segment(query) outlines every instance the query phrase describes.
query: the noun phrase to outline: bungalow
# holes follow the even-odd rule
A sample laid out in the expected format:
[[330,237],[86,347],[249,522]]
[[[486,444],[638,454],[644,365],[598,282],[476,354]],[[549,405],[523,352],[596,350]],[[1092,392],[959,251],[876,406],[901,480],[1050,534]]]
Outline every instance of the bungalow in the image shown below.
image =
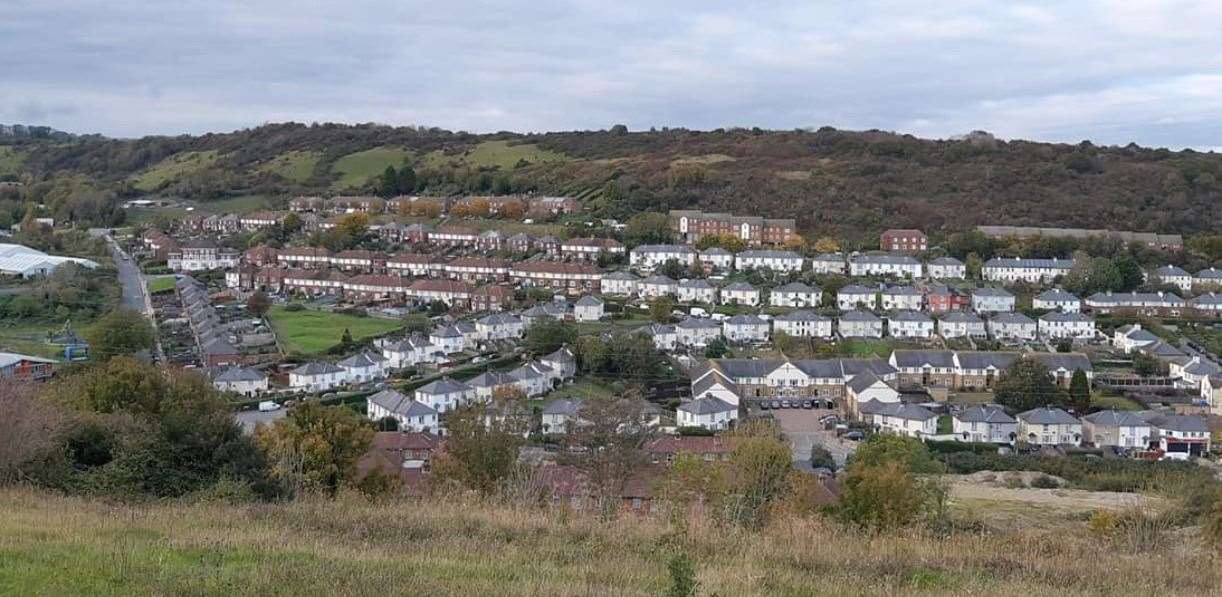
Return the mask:
[[712,247],[698,253],[699,260],[707,271],[726,271],[732,269],[734,262],[734,255],[725,249],[718,247]]
[[987,287],[975,289],[971,295],[971,306],[973,311],[984,314],[1014,311],[1016,300],[1014,295],[1004,289]]
[[878,290],[877,289],[856,285],[848,285],[841,288],[837,294],[837,305],[840,310],[846,311],[860,308],[867,309],[874,309],[877,305]]
[[879,293],[882,309],[890,311],[893,310],[911,310],[918,311],[922,308],[924,296],[919,290],[910,286],[892,286],[884,289]]
[[640,328],[639,332],[647,337],[651,338],[656,349],[665,352],[669,352],[675,349],[678,339],[676,328],[674,325],[654,323]]
[[1082,440],[1082,425],[1080,421],[1062,409],[1051,407],[1043,407],[1023,412],[1018,415],[1017,435],[1019,439],[1031,444],[1052,446],[1063,445],[1078,445]]
[[868,311],[852,310],[841,315],[839,322],[839,333],[842,337],[851,338],[881,338],[883,334],[883,321]]
[[816,287],[812,287],[800,282],[792,282],[773,289],[770,293],[770,304],[775,307],[790,307],[795,308],[818,307],[822,299],[822,290]]
[[1114,293],[1110,291],[1097,293],[1088,297],[1085,301],[1086,306],[1097,312],[1105,314],[1116,312],[1135,312],[1147,315],[1164,315],[1175,316],[1180,314],[1187,306],[1186,301],[1174,293],[1164,292],[1141,293],[1137,292],[1125,293]]
[[994,339],[1003,340],[1022,340],[1027,341],[1036,339],[1038,328],[1038,323],[1022,313],[1012,312],[1004,312],[993,315],[986,323],[990,334]]
[[345,370],[330,363],[322,362],[311,362],[293,369],[289,374],[289,387],[309,392],[323,392],[344,385],[347,381]]
[[944,314],[937,320],[937,331],[940,336],[946,339],[967,337],[982,338],[987,336],[985,321],[973,313],[961,311],[953,311]]
[[384,342],[381,345],[382,356],[386,359],[386,366],[392,369],[402,369],[420,364],[433,362],[437,349],[424,335],[414,334],[404,339]]
[[1113,447],[1137,449],[1147,449],[1153,435],[1153,431],[1148,422],[1138,414],[1134,412],[1110,410],[1103,410],[1082,417],[1083,442],[1098,447]]
[[441,354],[448,355],[455,354],[463,351],[466,345],[466,340],[463,334],[459,329],[452,325],[444,325],[434,328],[429,335],[429,341]]
[[697,251],[688,245],[641,245],[632,249],[629,254],[629,262],[632,267],[647,270],[651,270],[672,259],[687,267],[691,266],[697,256]]
[[363,383],[385,377],[385,368],[388,360],[378,353],[368,352],[362,352],[338,362],[338,366],[344,369],[347,380],[351,383]]
[[637,286],[640,279],[637,275],[627,271],[617,271],[604,274],[601,281],[601,292],[605,294],[630,296],[637,294]]
[[864,421],[871,423],[878,431],[909,437],[922,438],[936,435],[938,415],[927,409],[918,405],[898,403],[881,403],[877,401],[871,401],[860,405],[859,410]]
[[892,276],[901,278],[905,277],[913,279],[921,277],[923,269],[921,263],[913,257],[905,255],[895,255],[862,254],[849,257],[849,272],[851,276]]
[[604,301],[597,297],[590,295],[586,295],[577,300],[574,304],[574,320],[580,322],[591,322],[600,320],[604,315]]
[[525,324],[519,316],[508,313],[494,313],[478,319],[475,323],[479,339],[492,341],[499,340],[521,338],[525,332]]
[[677,293],[678,285],[676,281],[664,275],[654,275],[637,282],[637,288],[638,294],[643,298],[656,298],[666,296],[672,296]]
[[700,303],[713,304],[716,300],[717,289],[711,283],[704,279],[684,279],[679,281],[676,287],[676,291],[679,303]]
[[738,407],[730,404],[716,397],[703,397],[683,403],[676,408],[676,422],[678,427],[697,427],[712,431],[717,431],[732,428],[738,417]]
[[760,302],[760,291],[750,284],[746,282],[734,282],[722,288],[720,294],[720,303],[724,305],[737,305],[758,306]]
[[929,277],[935,279],[966,279],[966,265],[961,261],[952,257],[941,257],[930,261],[927,266]]
[[230,366],[212,377],[213,387],[222,392],[230,392],[247,397],[253,397],[268,390],[268,380],[267,376],[256,370],[235,366]]
[[723,323],[723,335],[731,342],[749,343],[768,342],[770,330],[770,323],[756,315],[746,314],[744,315],[736,315],[727,319]]
[[446,376],[417,389],[415,393],[415,400],[430,407],[441,413],[445,413],[474,399],[475,395],[474,389],[465,383]]
[[1051,289],[1034,296],[1032,302],[1032,307],[1036,309],[1052,311],[1071,312],[1081,312],[1082,300],[1075,295],[1060,289]]
[[935,325],[933,320],[927,315],[919,311],[906,310],[896,312],[886,317],[889,335],[896,338],[929,338],[933,336]]
[[1151,345],[1159,341],[1158,337],[1149,331],[1142,328],[1140,324],[1131,324],[1116,329],[1113,333],[1112,343],[1113,347],[1125,354],[1129,354],[1143,347]]
[[544,433],[567,433],[572,425],[576,425],[579,420],[579,415],[582,405],[580,400],[561,398],[552,401],[545,405],[541,413],[541,427]]
[[1018,428],[1016,419],[1010,416],[999,406],[986,404],[973,406],[952,415],[952,429],[957,438],[968,442],[991,443],[1011,443],[1017,438]]
[[678,344],[689,347],[702,348],[714,339],[722,336],[722,324],[712,319],[690,317],[676,324],[676,340]]
[[1193,276],[1178,266],[1168,265],[1159,268],[1154,271],[1151,277],[1154,282],[1158,284],[1177,286],[1181,291],[1186,293],[1191,292],[1193,285]]
[[1045,338],[1058,339],[1068,338],[1085,340],[1093,338],[1096,332],[1095,323],[1093,319],[1081,313],[1075,312],[1064,312],[1054,311],[1041,316],[1038,321],[1038,333]]
[[754,269],[767,269],[780,272],[801,272],[805,259],[800,255],[791,251],[767,250],[746,250],[735,255],[735,268],[739,270]]
[[829,338],[833,337],[833,323],[831,319],[806,310],[797,310],[774,317],[774,329],[795,337],[806,337]]
[[366,409],[368,418],[375,422],[388,418],[394,419],[400,432],[408,431],[426,433],[434,433],[440,430],[438,411],[427,405],[412,399],[393,389],[387,389],[366,397]]
[[1074,263],[1073,259],[1040,259],[1006,258],[996,257],[985,262],[982,269],[982,275],[985,280],[1006,283],[1022,282],[1035,283],[1045,283],[1053,281],[1057,278],[1066,275],[1072,270]]
[[812,272],[816,274],[831,275],[843,275],[847,273],[848,267],[846,259],[843,254],[835,253],[823,253],[812,258],[811,263]]

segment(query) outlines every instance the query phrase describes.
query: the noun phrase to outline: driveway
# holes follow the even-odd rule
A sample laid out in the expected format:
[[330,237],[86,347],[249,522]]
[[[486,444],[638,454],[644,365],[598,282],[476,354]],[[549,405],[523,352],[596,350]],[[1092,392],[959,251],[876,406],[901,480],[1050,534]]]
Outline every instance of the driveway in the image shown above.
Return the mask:
[[811,448],[816,444],[821,445],[830,452],[839,467],[843,466],[848,455],[855,448],[855,442],[846,441],[836,437],[834,431],[824,430],[818,419],[822,416],[836,412],[828,409],[780,409],[769,411],[781,426],[784,435],[791,445],[793,460],[808,465]]

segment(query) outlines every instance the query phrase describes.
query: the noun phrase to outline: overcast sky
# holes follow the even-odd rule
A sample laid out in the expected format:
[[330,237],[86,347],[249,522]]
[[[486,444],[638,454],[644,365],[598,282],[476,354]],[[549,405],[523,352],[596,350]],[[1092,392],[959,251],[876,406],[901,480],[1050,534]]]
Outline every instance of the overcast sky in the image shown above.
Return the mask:
[[728,126],[874,128],[942,138],[981,128],[1007,138],[1198,148],[1222,148],[1222,1],[1154,0],[1015,2],[938,1],[889,2],[661,0],[393,1],[225,0],[5,0],[0,15],[0,123],[47,124],[64,130],[122,136],[226,131],[276,121],[420,124],[473,132],[602,129],[621,122],[635,130],[664,125],[706,129]]

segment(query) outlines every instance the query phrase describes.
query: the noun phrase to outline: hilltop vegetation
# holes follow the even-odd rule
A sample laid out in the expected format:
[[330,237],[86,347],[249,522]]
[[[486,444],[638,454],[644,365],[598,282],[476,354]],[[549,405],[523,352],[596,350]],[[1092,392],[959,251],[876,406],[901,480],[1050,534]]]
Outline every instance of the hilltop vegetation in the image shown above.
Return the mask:
[[[284,123],[223,134],[117,140],[82,139],[69,143],[29,143],[21,145],[20,174],[43,186],[66,177],[82,177],[92,185],[124,198],[148,192],[205,200],[250,193],[278,196],[373,191],[382,168],[407,163],[418,171],[419,193],[536,191],[577,195],[593,206],[597,215],[622,217],[643,209],[702,208],[798,219],[800,229],[809,234],[835,234],[849,239],[871,237],[884,227],[913,226],[933,232],[962,230],[984,223],[1118,228],[1191,234],[1206,232],[1220,217],[1222,157],[1212,153],[1141,148],[1000,141],[980,132],[959,140],[934,141],[879,131],[853,132],[825,128],[814,131],[719,130],[704,132],[676,129],[633,133],[617,126],[608,131],[477,135],[430,128]],[[0,163],[14,163],[0,153]]]

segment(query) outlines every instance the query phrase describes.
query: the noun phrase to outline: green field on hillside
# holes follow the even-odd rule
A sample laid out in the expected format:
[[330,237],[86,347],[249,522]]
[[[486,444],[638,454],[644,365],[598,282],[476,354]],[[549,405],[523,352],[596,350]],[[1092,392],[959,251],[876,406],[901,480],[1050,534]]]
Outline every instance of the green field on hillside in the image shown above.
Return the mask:
[[411,152],[401,148],[389,147],[379,147],[346,155],[340,158],[331,166],[331,170],[341,176],[331,185],[333,190],[357,189],[369,182],[374,177],[382,174],[388,166],[400,167],[412,157]]
[[0,175],[4,175],[17,174],[20,170],[24,163],[24,155],[11,146],[0,146]]
[[449,155],[439,151],[431,152],[422,157],[422,166],[437,168],[451,166],[463,166],[476,168],[496,167],[503,171],[510,171],[521,161],[537,164],[547,162],[567,161],[569,158],[559,153],[541,149],[533,144],[524,144],[510,145],[508,141],[486,141],[461,154]]
[[149,277],[147,282],[148,292],[151,294],[157,294],[165,292],[172,292],[175,287],[175,276],[171,275],[166,275],[162,276],[157,276]]
[[284,351],[288,353],[313,354],[321,353],[340,343],[344,330],[348,329],[355,341],[394,331],[402,326],[398,321],[313,310],[288,311],[284,306],[274,306],[269,313],[270,322]]
[[58,359],[62,357],[62,348],[46,343],[47,334],[59,332],[63,327],[63,323],[34,323],[28,322],[16,323],[2,322],[0,326],[0,351],[39,356],[46,358]]
[[198,152],[185,152],[173,155],[133,177],[133,183],[136,188],[143,191],[151,191],[155,190],[168,181],[175,179],[181,176],[208,168],[215,163],[219,156],[218,152],[213,150]]
[[288,181],[302,183],[310,179],[313,175],[315,167],[320,157],[319,153],[311,151],[289,151],[274,158],[258,167],[258,171],[276,175]]

